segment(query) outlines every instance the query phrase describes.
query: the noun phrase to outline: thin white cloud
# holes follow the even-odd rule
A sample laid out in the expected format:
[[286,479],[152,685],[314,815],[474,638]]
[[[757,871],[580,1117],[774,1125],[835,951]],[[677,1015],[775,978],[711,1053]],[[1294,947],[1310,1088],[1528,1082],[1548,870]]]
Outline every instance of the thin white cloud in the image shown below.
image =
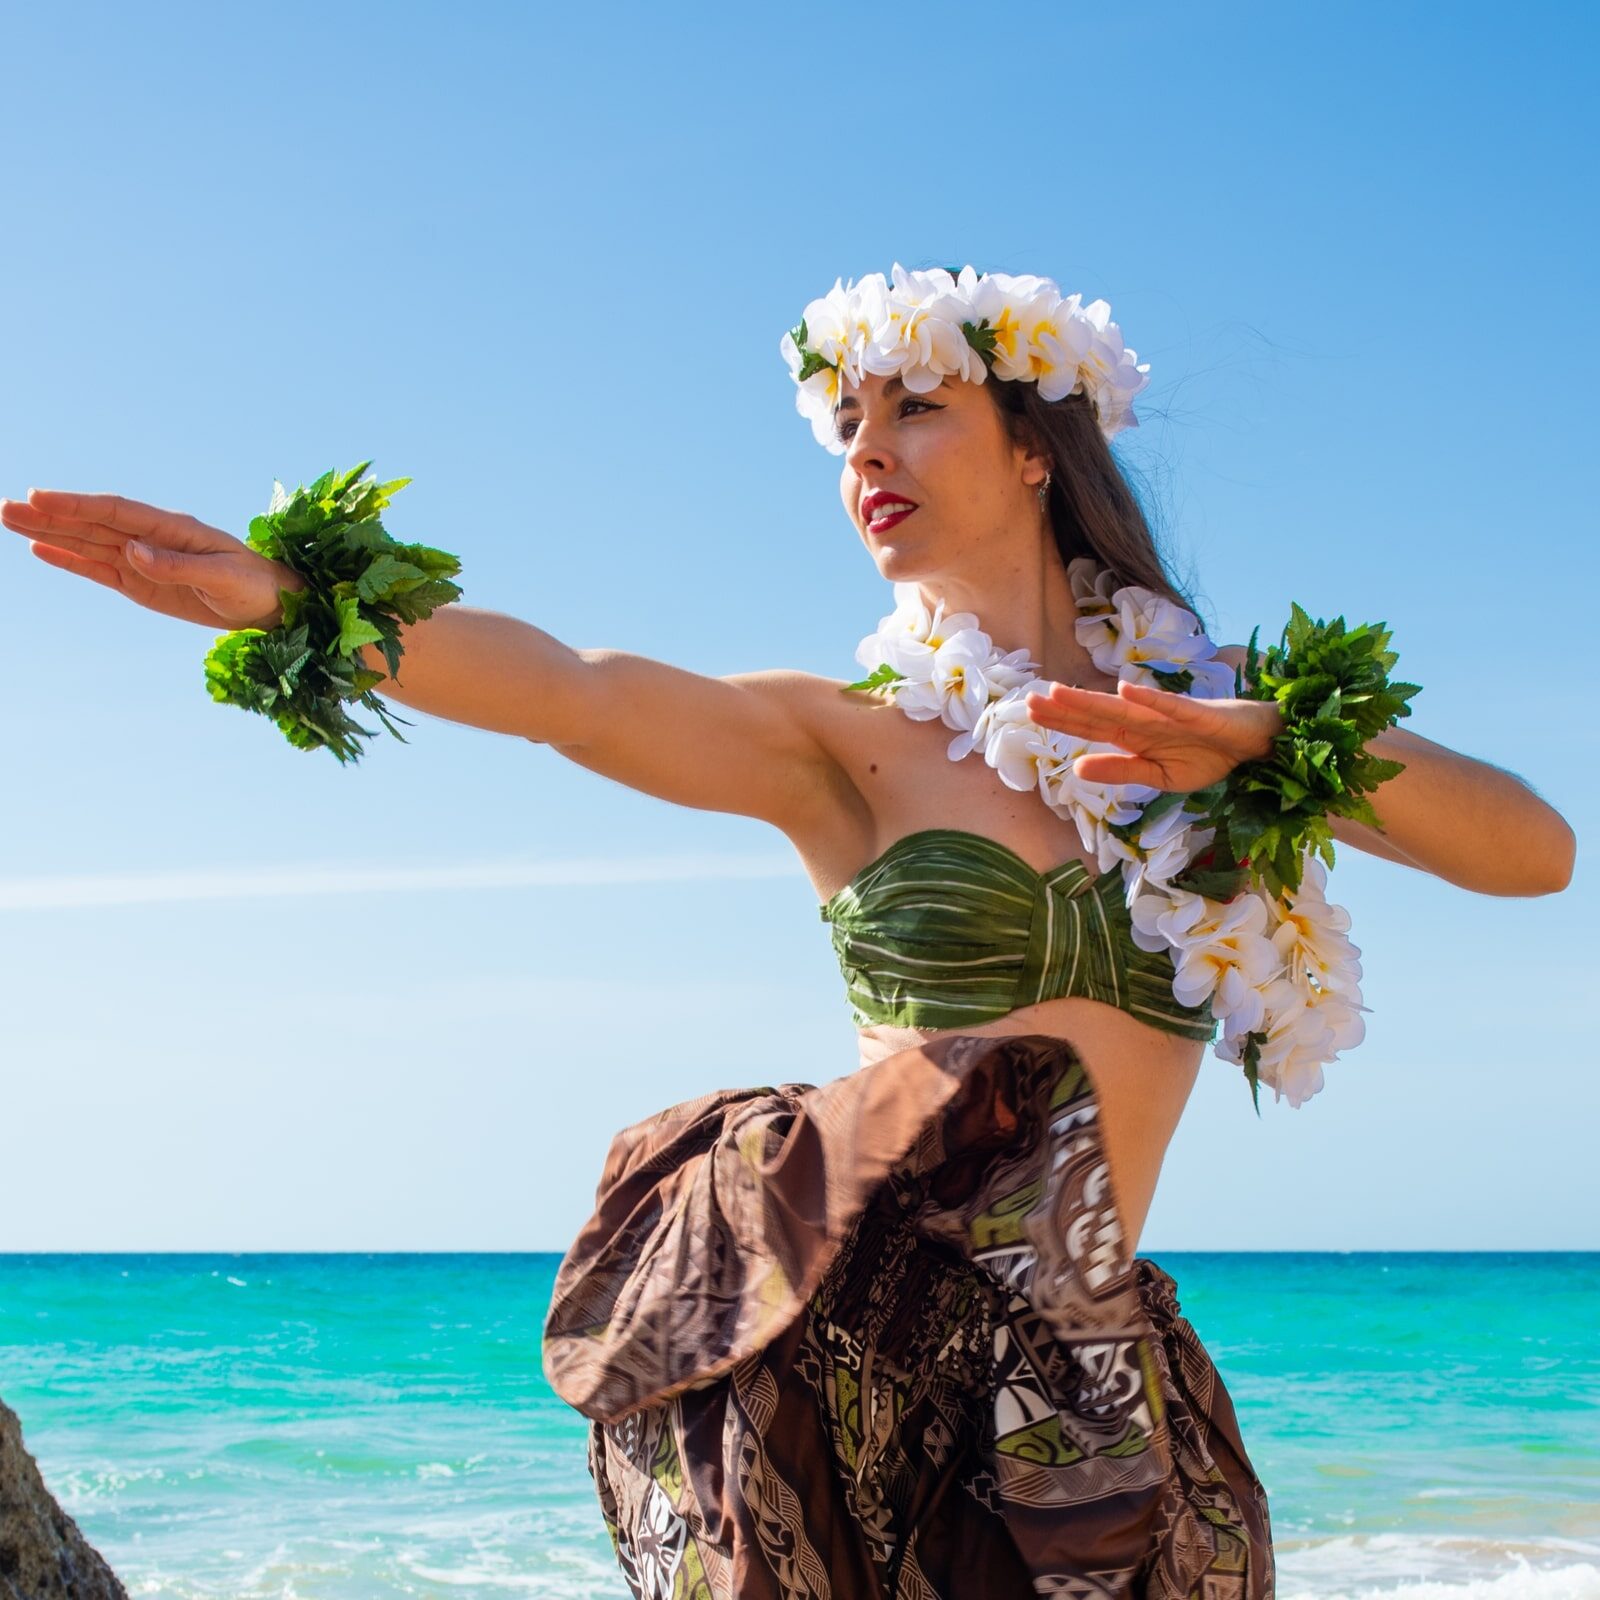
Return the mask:
[[714,855],[650,858],[575,857],[560,861],[514,859],[418,868],[304,863],[277,867],[192,869],[133,874],[61,875],[0,879],[0,911],[59,910],[264,897],[301,897],[375,892],[494,889],[791,876],[802,869],[794,857]]

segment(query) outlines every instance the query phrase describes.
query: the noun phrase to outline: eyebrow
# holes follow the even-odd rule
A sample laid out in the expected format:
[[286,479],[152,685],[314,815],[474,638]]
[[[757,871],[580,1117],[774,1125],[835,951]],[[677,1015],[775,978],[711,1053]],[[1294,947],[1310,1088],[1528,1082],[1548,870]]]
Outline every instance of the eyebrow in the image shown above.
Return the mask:
[[[903,380],[899,375],[890,375],[884,385],[883,392],[885,396],[905,387]],[[841,398],[834,410],[841,411],[848,407],[857,407],[858,403],[854,397],[848,395]]]

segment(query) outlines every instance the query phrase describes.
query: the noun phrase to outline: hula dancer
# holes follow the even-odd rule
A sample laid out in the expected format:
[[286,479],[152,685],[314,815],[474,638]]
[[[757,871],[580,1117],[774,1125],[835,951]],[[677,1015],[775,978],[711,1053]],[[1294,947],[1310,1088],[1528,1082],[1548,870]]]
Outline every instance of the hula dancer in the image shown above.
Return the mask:
[[1486,894],[1537,895],[1566,887],[1575,841],[1562,817],[1513,776],[1400,728],[1419,686],[1397,681],[1385,623],[1326,621],[1297,605],[1264,641],[1216,646],[1166,566],[1110,447],[1149,378],[1101,300],[1086,305],[1047,278],[894,268],[813,300],[782,344],[801,412],[840,462],[844,511],[894,599],[841,679],[775,669],[710,678],[614,649],[573,649],[526,621],[460,604],[454,556],[392,538],[380,516],[393,490],[352,468],[275,497],[244,542],[186,516],[110,495],[36,491],[0,511],[42,559],[167,614],[225,632],[205,662],[211,694],[274,720],[295,747],[355,759],[384,700],[542,744],[593,770],[673,802],[762,818],[784,832],[805,862],[841,970],[861,1052],[803,1082],[710,1091],[619,1130],[604,1158],[593,1212],[561,1263],[544,1332],[543,1367],[558,1394],[590,1419],[588,1465],[627,1585],[642,1600],[956,1600],[1009,1594],[1272,1600],[1275,1576],[1268,1506],[1227,1393],[1165,1270],[1135,1253],[1160,1168],[1208,1045],[1238,1072],[1258,1115],[1261,1085],[1300,1108],[1364,1031],[1358,946],[1326,889],[1336,841]]

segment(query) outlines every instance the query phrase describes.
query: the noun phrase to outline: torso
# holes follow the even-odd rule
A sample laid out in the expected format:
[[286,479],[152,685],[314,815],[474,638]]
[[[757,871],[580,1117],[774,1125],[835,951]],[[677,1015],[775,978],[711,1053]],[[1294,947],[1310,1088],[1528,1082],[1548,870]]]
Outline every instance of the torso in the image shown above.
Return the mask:
[[[924,827],[957,827],[994,838],[1042,872],[1075,857],[1099,873],[1072,823],[1051,813],[1035,791],[1012,791],[976,752],[955,762],[945,752],[956,732],[937,719],[918,723],[881,696],[839,693],[847,679],[816,679],[813,726],[847,780],[819,817],[788,830],[820,901],[825,902],[897,839]],[[1024,1007],[988,1022],[939,1031],[874,1026],[860,1031],[861,1065],[951,1031],[986,1034],[1044,1033],[1070,1040],[1095,1086],[1110,1177],[1130,1254],[1136,1247],[1154,1195],[1162,1161],[1198,1074],[1206,1045],[1154,1027],[1109,1004],[1079,996]],[[1085,687],[1114,692],[1117,680],[1091,671],[1079,679]]]

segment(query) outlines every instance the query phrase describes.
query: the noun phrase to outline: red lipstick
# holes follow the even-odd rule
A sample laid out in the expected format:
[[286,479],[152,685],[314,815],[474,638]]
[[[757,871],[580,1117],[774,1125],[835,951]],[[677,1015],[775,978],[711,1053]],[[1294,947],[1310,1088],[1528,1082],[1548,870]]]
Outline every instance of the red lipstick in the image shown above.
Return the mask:
[[917,503],[902,495],[878,488],[865,495],[861,502],[861,512],[867,523],[867,531],[875,536],[883,534],[917,509]]

